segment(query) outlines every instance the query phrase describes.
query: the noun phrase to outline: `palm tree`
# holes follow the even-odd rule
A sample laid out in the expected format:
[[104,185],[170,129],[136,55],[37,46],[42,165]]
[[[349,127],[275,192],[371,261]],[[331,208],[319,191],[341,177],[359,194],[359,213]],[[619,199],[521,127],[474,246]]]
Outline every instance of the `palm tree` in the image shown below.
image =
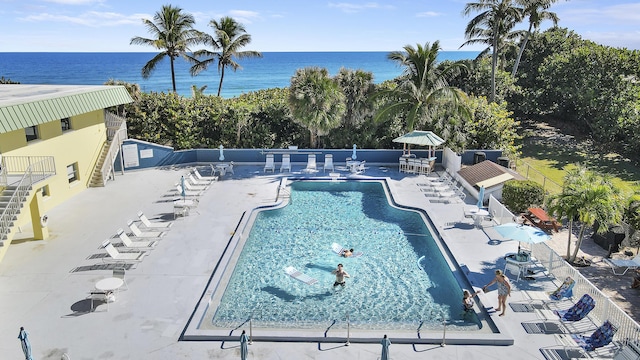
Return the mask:
[[339,126],[345,111],[344,95],[336,81],[329,77],[328,70],[324,68],[312,67],[298,69],[292,78],[289,90],[289,102],[293,119],[307,128],[310,132],[310,142],[311,148],[315,148],[317,145],[316,137],[324,135],[330,130]]
[[622,214],[622,201],[619,189],[613,185],[609,176],[602,176],[579,165],[575,169],[569,170],[565,176],[562,192],[549,198],[548,204],[550,212],[558,217],[567,216],[570,225],[569,230],[571,231],[573,221],[577,219],[581,224],[576,245],[572,254],[570,250],[570,240],[571,232],[569,232],[569,243],[567,249],[567,261],[571,263],[575,261],[582,242],[586,228],[593,226],[596,221],[601,225],[597,231],[605,232],[609,224],[619,224]]
[[143,66],[142,73],[143,78],[148,78],[155,69],[159,62],[165,57],[169,57],[170,61],[173,93],[176,93],[176,86],[174,64],[175,59],[186,54],[189,50],[189,46],[199,43],[200,33],[193,28],[195,21],[194,17],[190,14],[183,13],[181,8],[168,5],[163,5],[161,10],[155,13],[153,21],[146,19],[142,20],[148,31],[155,38],[145,38],[137,36],[131,39],[130,44],[151,46],[162,51]]
[[513,0],[479,0],[478,2],[466,4],[463,14],[467,16],[473,12],[480,12],[468,24],[465,30],[465,36],[468,40],[461,46],[477,43],[486,43],[491,46],[492,52],[491,94],[490,101],[494,103],[496,90],[495,87],[495,75],[498,57],[507,40],[515,36],[512,30],[522,18],[522,8],[514,6]]
[[547,11],[556,0],[518,0],[524,6],[523,15],[528,17],[529,21],[529,25],[528,29],[525,33],[519,52],[512,71],[512,76],[515,77],[523,53],[529,38],[532,34],[532,30],[538,30],[543,20],[551,20],[555,26],[557,26],[559,19],[556,13]]
[[457,88],[448,85],[448,79],[463,69],[464,65],[459,62],[449,62],[444,66],[438,66],[437,58],[440,47],[439,42],[435,41],[431,46],[428,42],[423,46],[418,43],[416,48],[406,44],[403,51],[395,51],[388,54],[387,58],[398,63],[405,68],[396,88],[383,89],[374,95],[373,98],[388,99],[375,116],[375,120],[388,119],[398,116],[404,117],[407,132],[415,129],[416,125],[429,121],[433,121],[431,109],[444,103],[454,107],[456,111],[466,118],[470,116],[465,106],[466,94]]
[[[211,20],[209,24],[216,32],[214,36],[202,32],[200,39],[204,44],[212,47],[214,52],[206,49],[195,51],[190,59],[195,64],[190,68],[191,75],[197,75],[202,71],[207,69],[212,63],[217,62],[218,70],[220,74],[220,78],[217,96],[220,96],[226,67],[229,67],[235,71],[242,68],[233,57],[239,59],[255,57],[261,58],[262,54],[257,51],[239,51],[239,49],[247,45],[251,42],[251,35],[247,34],[243,25],[237,22],[232,17],[223,17],[219,21]],[[201,61],[197,59],[201,57],[206,57],[206,59]],[[214,51],[219,49],[219,53]]]

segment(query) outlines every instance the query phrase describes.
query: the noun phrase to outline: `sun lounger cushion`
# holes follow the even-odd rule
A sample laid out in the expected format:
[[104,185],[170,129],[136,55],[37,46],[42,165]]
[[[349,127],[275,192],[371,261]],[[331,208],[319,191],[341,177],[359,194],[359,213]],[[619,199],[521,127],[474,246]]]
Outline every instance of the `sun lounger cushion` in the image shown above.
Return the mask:
[[559,300],[563,298],[564,297],[568,298],[573,296],[572,290],[575,284],[575,282],[571,277],[567,277],[561,286],[557,289],[551,294],[550,293],[549,298],[552,300]]
[[301,272],[294,267],[290,266],[285,269],[285,273],[286,273],[291,277],[297,280],[307,284],[310,285],[314,284],[318,282],[318,280],[307,275]]
[[580,300],[570,308],[565,310],[555,310],[554,313],[559,316],[561,320],[566,321],[578,321],[584,318],[595,306],[595,301],[589,294],[584,294]]
[[582,348],[587,351],[592,351],[598,348],[608,345],[612,341],[614,336],[617,329],[612,323],[607,320],[597,329],[589,336],[587,336],[576,334],[571,335],[572,339],[576,342],[576,344]]

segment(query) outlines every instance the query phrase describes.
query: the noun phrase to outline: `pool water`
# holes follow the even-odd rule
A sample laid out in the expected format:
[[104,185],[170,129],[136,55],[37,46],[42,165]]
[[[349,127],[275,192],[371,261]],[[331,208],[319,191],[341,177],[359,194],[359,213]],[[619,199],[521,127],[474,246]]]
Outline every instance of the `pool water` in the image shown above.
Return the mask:
[[[212,312],[210,323],[213,327],[234,328],[251,316],[254,326],[286,328],[309,328],[330,325],[333,320],[343,321],[347,315],[353,326],[369,329],[441,329],[444,314],[453,330],[479,330],[479,321],[475,315],[463,317],[461,307],[462,291],[423,217],[419,212],[390,207],[382,182],[357,181],[339,182],[309,181],[296,181],[290,185],[290,204],[281,208],[261,211],[257,216],[218,306]],[[286,275],[284,269],[290,265],[319,281],[310,286]],[[332,287],[336,276],[331,273],[340,262],[352,277],[346,279],[346,287]],[[342,258],[331,250],[331,246],[334,242],[364,254],[359,257]]]

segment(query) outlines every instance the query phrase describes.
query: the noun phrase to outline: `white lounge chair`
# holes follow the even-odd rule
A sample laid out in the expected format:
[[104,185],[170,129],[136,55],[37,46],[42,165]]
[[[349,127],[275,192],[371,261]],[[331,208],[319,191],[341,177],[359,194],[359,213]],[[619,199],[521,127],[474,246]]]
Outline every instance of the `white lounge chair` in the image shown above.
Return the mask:
[[356,170],[356,173],[364,173],[366,171],[367,167],[365,165],[366,161],[362,160],[364,161],[361,161]]
[[[185,191],[184,189],[184,196],[187,197],[198,197],[202,195],[203,193],[203,191],[195,191],[186,189]],[[182,196],[183,190],[182,186],[179,184],[177,184],[176,187],[177,192],[179,196]]]
[[122,229],[118,229],[117,235],[124,245],[125,247],[130,248],[135,248],[144,251],[153,249],[157,244],[157,240],[146,240],[132,241],[128,236]]
[[191,172],[186,179],[186,181],[190,183],[188,184],[196,188],[207,189],[213,181],[201,181],[195,178],[195,177]]
[[306,172],[315,172],[317,171],[316,160],[316,155],[314,154],[309,154],[306,168],[303,170]]
[[166,233],[163,231],[141,231],[138,227],[134,221],[128,219],[127,224],[129,228],[135,237],[142,238],[158,238],[164,236]]
[[218,180],[218,176],[213,175],[211,176],[204,176],[200,173],[198,169],[196,168],[193,173],[198,180],[203,181],[212,181],[210,182],[216,181]]
[[152,222],[144,215],[142,211],[138,211],[137,215],[143,225],[147,228],[162,228],[167,229],[171,227],[173,223],[174,222]]
[[287,171],[291,172],[291,166],[290,155],[288,154],[283,154],[282,157],[282,161],[280,169],[280,172]]
[[274,155],[272,154],[267,154],[266,156],[266,160],[265,164],[264,171],[265,172],[269,171],[274,172],[275,170]]
[[203,192],[209,187],[207,186],[198,186],[193,184],[189,182],[188,178],[186,178],[184,182],[185,189],[188,191],[205,193]]
[[[636,269],[640,268],[640,254],[639,254],[630,260],[626,259],[611,259],[603,258],[604,261],[611,266],[612,270],[615,275],[624,275],[628,270],[632,269]],[[615,271],[619,268],[624,268],[624,272],[619,273]]]
[[110,240],[106,240],[101,244],[101,248],[104,248],[108,255],[108,257],[102,257],[103,262],[117,262],[121,263],[132,262],[138,262],[142,261],[144,257],[149,253],[147,252],[139,252],[141,251],[133,252],[119,252],[113,245]]
[[233,167],[234,169],[234,163],[232,160],[229,164],[228,168],[227,166],[226,172],[228,172],[235,175],[234,171]]
[[323,170],[325,173],[327,169],[331,171],[334,171],[333,156],[332,154],[326,154],[325,156],[323,168]]
[[295,268],[291,266],[290,266],[285,269],[285,273],[286,273],[291,277],[297,280],[307,284],[310,285],[314,284],[318,282],[318,280],[307,275],[299,271]]

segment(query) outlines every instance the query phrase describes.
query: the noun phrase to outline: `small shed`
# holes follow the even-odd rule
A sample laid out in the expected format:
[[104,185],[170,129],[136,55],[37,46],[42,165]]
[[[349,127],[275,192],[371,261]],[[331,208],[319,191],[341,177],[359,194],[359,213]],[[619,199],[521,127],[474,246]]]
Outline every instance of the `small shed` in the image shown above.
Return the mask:
[[525,180],[525,178],[516,172],[503,166],[497,164],[489,160],[486,160],[479,163],[465,167],[458,171],[458,176],[469,193],[477,199],[479,195],[479,190],[482,185],[485,189],[483,202],[485,202],[492,194],[496,199],[500,200],[502,195],[502,189],[505,182],[512,179]]

